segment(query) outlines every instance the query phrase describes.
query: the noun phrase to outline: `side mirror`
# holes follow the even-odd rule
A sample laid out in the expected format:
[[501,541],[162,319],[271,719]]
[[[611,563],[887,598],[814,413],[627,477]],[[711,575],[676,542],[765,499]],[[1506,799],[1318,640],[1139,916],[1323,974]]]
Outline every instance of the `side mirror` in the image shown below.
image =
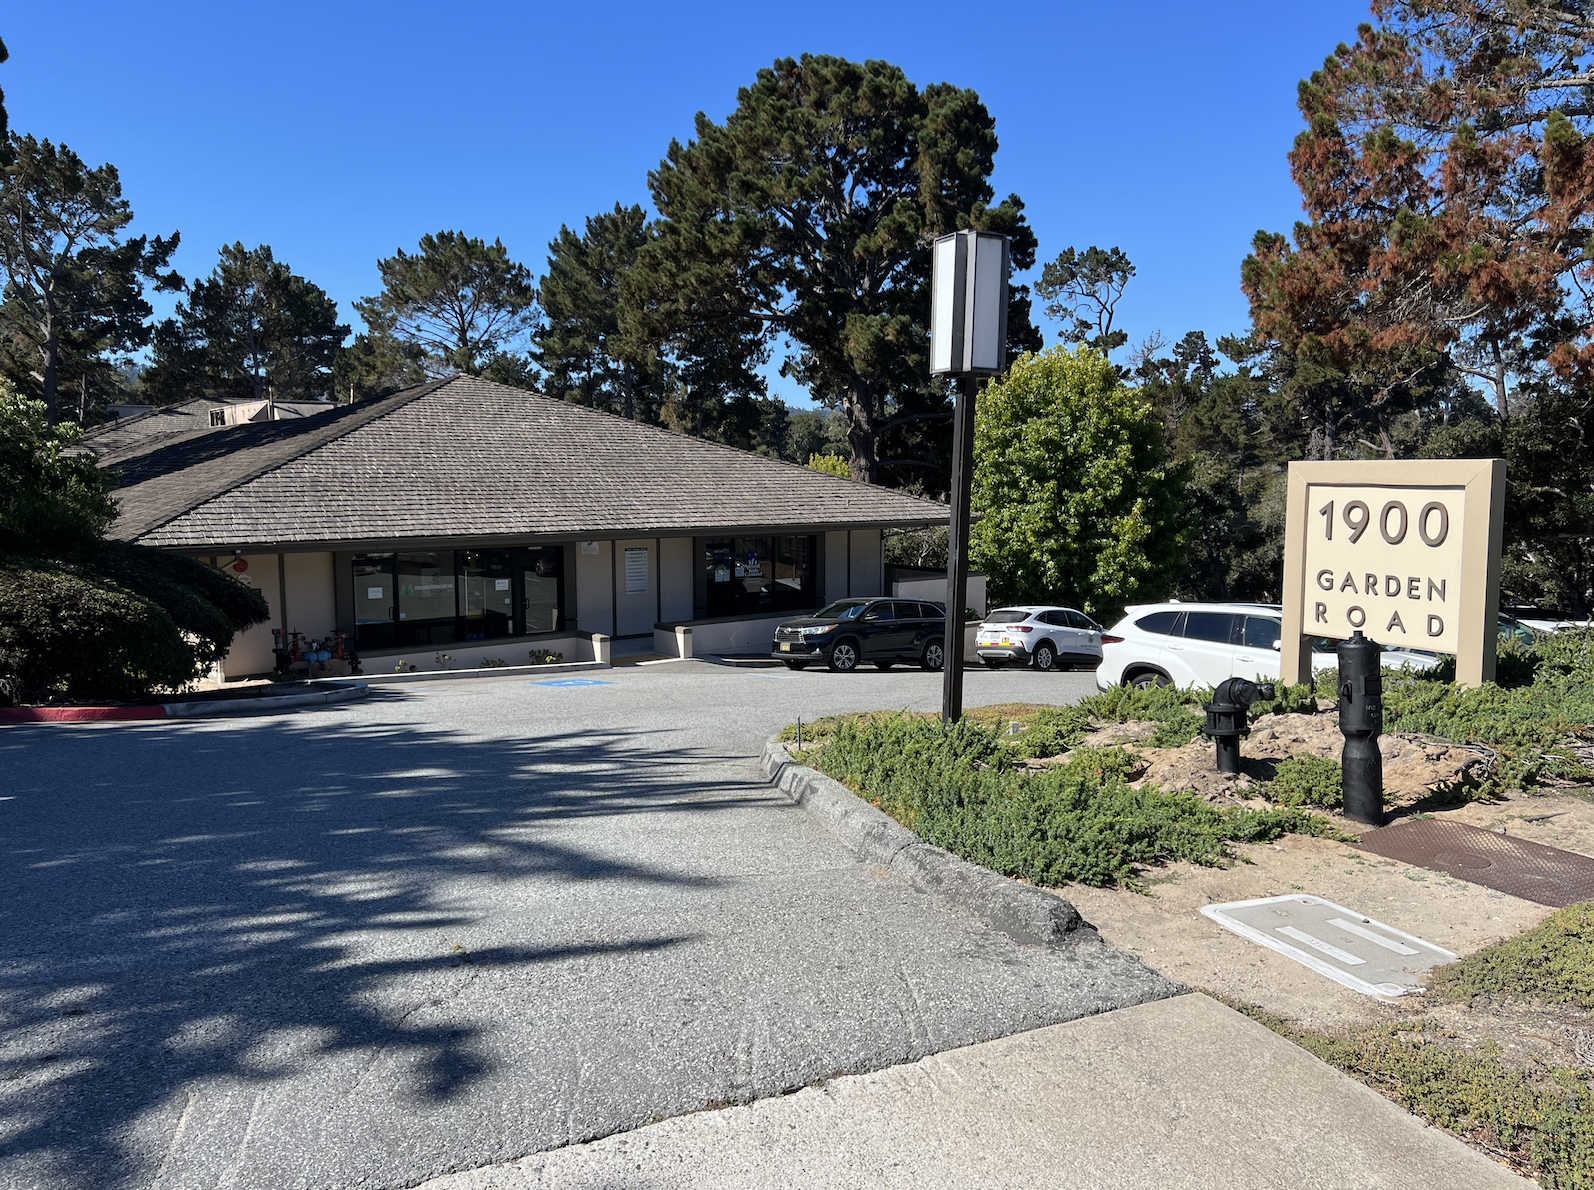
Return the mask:
[[1281,651],[1281,647],[1282,643],[1281,639],[1275,639],[1270,646],[1273,651]]

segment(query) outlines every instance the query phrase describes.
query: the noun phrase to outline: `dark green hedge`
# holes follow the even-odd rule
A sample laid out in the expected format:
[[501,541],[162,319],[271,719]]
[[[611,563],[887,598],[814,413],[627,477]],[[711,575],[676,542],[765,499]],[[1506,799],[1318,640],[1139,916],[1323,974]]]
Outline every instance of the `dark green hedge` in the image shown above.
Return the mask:
[[195,559],[110,542],[90,557],[64,560],[0,554],[0,703],[38,703],[63,700],[138,700],[157,692],[183,689],[226,653],[239,629],[267,620],[268,610],[261,595]]

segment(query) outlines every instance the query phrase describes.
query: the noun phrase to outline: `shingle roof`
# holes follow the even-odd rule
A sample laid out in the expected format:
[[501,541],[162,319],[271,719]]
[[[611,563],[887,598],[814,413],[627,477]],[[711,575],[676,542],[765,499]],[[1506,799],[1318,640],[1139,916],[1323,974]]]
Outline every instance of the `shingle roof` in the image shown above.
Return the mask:
[[169,548],[307,546],[357,542],[713,533],[726,530],[917,525],[946,522],[946,506],[470,377],[456,377],[307,419],[241,425],[165,443],[119,459],[121,515],[112,530],[118,537]]
[[[228,406],[251,403],[236,400],[200,398],[174,405],[154,408],[93,428],[84,434],[83,445],[98,454],[103,465],[110,466],[124,458],[145,453],[157,446],[172,443],[192,436],[212,433],[218,428],[210,425],[210,411]],[[287,419],[318,415],[332,407],[322,402],[284,402],[276,402],[279,419]]]

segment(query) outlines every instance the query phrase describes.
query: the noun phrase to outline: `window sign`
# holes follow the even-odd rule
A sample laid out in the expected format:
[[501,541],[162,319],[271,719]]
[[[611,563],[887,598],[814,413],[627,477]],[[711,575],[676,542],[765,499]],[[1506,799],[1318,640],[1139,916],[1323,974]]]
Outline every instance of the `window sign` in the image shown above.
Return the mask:
[[495,591],[510,591],[510,580],[506,578],[494,579],[494,587]]
[[1297,681],[1311,660],[1302,635],[1344,639],[1358,632],[1380,644],[1456,655],[1458,683],[1472,686],[1493,678],[1504,488],[1503,460],[1290,463],[1284,583],[1283,674]]
[[385,593],[384,588],[380,587],[367,587],[366,599],[373,601],[379,601],[385,598]]
[[627,547],[624,552],[626,594],[639,594],[648,592],[648,551],[646,547]]

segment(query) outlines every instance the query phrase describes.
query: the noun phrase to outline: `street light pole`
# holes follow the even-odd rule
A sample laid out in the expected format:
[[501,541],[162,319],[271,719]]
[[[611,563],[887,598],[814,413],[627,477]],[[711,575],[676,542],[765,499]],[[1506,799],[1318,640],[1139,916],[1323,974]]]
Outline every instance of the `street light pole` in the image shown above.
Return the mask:
[[943,723],[950,724],[962,716],[964,651],[964,610],[967,605],[968,549],[977,378],[971,374],[958,376],[955,403],[952,461],[951,516],[949,525],[945,639],[943,655]]
[[968,229],[938,238],[932,245],[932,296],[930,338],[930,374],[953,376],[956,385],[943,664],[943,722],[949,724],[961,717],[963,687],[964,611],[967,606],[968,554],[976,394],[979,378],[998,375],[1005,371],[1009,258],[1009,242],[1006,236]]

